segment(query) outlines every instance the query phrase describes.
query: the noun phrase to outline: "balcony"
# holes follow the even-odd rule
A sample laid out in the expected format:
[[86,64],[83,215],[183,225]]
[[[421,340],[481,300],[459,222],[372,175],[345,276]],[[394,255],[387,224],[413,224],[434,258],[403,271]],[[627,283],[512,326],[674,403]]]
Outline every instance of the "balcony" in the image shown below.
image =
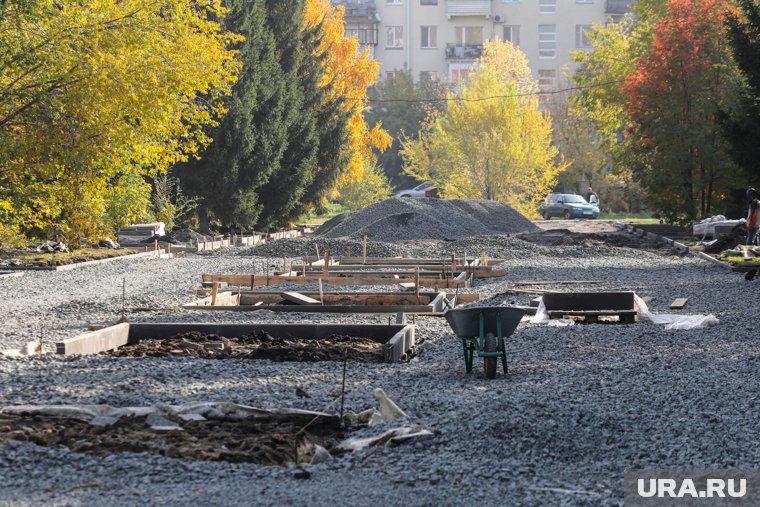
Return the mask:
[[447,15],[449,18],[454,17],[463,17],[467,16],[472,17],[490,17],[492,13],[491,8],[491,0],[447,0]]
[[374,19],[376,12],[376,5],[374,0],[332,0],[331,5],[343,5],[345,9],[345,18],[361,18]]
[[376,25],[370,26],[346,26],[346,36],[355,36],[361,45],[378,45],[378,31]]
[[482,55],[483,49],[483,44],[465,44],[447,43],[445,53],[448,60],[473,60],[478,58]]
[[623,15],[631,12],[630,7],[634,0],[606,0],[606,8],[605,13],[609,15]]

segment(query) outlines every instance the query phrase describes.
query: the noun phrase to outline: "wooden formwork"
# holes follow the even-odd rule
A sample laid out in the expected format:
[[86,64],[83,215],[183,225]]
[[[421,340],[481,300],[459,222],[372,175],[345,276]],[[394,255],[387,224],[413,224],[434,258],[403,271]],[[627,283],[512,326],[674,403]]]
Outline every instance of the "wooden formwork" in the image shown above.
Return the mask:
[[242,324],[224,323],[122,323],[102,329],[82,334],[56,343],[57,354],[94,354],[110,350],[147,339],[162,339],[182,333],[193,332],[223,336],[230,338],[264,332],[276,337],[285,337],[309,340],[319,340],[335,335],[344,335],[362,337],[384,345],[384,357],[386,362],[397,362],[405,360],[415,347],[415,325],[339,324],[279,324],[257,323]]
[[189,304],[183,305],[184,309],[195,310],[226,311],[246,311],[267,310],[283,312],[370,313],[387,313],[438,314],[461,303],[476,301],[480,298],[477,294],[458,295],[442,292],[400,293],[376,293],[342,292],[321,293],[315,292],[295,293],[244,291],[237,293],[230,290],[211,295]]
[[[409,276],[419,276],[425,278],[440,278],[445,277],[452,273],[450,266],[436,266],[432,265],[416,266],[412,269],[407,269],[413,266],[398,268],[388,265],[375,265],[371,266],[335,264],[329,265],[327,269],[306,268],[294,266],[288,272],[278,271],[273,274],[278,275],[284,275],[292,273],[298,273],[302,275],[322,275],[326,273],[342,276],[360,276],[365,275],[382,277]],[[488,267],[455,268],[453,274],[457,276],[463,273],[469,274],[476,278],[485,278],[506,276],[507,270]]]
[[466,288],[471,286],[472,274],[463,272],[454,277],[441,278],[441,273],[435,273],[437,276],[408,276],[391,273],[383,274],[369,272],[365,273],[348,275],[339,273],[325,275],[313,274],[302,275],[292,274],[278,275],[274,273],[270,275],[236,274],[202,274],[202,281],[205,286],[215,283],[238,287],[269,286],[287,284],[312,284],[321,283],[325,285],[382,285],[415,284],[419,281],[421,285],[438,288]]
[[[361,257],[343,256],[338,258],[339,262],[345,264],[357,264],[368,265],[377,264],[399,266],[413,266],[429,264],[440,266],[444,264],[448,266],[452,264],[452,259],[432,258],[387,257]],[[473,259],[459,258],[454,257],[453,260],[456,266],[462,267],[470,264],[474,262],[473,266],[482,265],[482,259],[478,258]],[[496,265],[505,262],[505,259],[486,259],[485,265]]]
[[629,323],[635,322],[637,311],[635,306],[634,293],[630,291],[622,291],[620,292],[546,292],[542,296],[547,315],[551,318],[562,318],[566,316],[581,317],[588,323],[598,322],[599,317],[617,316],[620,322]]

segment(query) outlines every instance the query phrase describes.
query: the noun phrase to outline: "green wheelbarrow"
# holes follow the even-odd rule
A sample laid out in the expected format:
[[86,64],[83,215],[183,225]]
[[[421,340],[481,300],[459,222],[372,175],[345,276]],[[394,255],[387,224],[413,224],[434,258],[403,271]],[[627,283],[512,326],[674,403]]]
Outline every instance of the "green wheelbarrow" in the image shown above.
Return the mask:
[[466,371],[471,374],[473,366],[473,360],[475,353],[484,359],[485,376],[490,379],[495,378],[497,369],[497,359],[501,358],[505,375],[507,371],[507,362],[505,342],[505,338],[512,334],[526,312],[519,308],[498,306],[500,307],[480,307],[448,310],[444,316],[454,332],[462,341]]

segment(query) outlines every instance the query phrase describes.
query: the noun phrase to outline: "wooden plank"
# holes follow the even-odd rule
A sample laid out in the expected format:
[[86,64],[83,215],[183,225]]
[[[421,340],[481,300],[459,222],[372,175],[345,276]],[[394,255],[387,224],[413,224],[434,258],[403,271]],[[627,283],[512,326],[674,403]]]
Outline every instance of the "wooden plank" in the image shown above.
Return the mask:
[[397,284],[406,290],[414,290],[417,285],[415,282],[405,282]]
[[215,281],[212,285],[211,298],[211,306],[215,306],[217,296],[219,287],[219,283]]
[[[311,275],[305,276],[285,276],[273,277],[263,281],[261,276],[255,280],[255,285],[272,285],[294,283],[300,284],[305,283],[317,283],[320,277],[325,285],[395,285],[401,283],[414,283],[414,278],[391,278],[372,276],[337,276],[319,277]],[[241,285],[247,285],[251,282],[250,275],[202,274],[203,283],[221,282],[236,286]],[[445,283],[452,288],[465,288],[470,286],[470,280],[464,277],[460,279],[449,279],[437,283]]]
[[[390,257],[367,257],[366,261],[366,265],[379,264],[406,265],[413,266],[427,264],[433,264],[438,265],[447,264],[451,264],[451,259],[433,258]],[[363,257],[345,257],[341,260],[343,264],[363,264]],[[490,265],[498,264],[506,262],[506,259],[488,259]],[[455,262],[462,267],[461,258]]]
[[[448,269],[451,264],[421,264],[417,265],[409,264],[398,265],[392,264],[347,264],[343,258],[340,262],[331,261],[330,271],[348,271],[389,270],[398,270],[406,268],[418,267],[422,270],[433,270],[439,272],[445,265]],[[310,263],[307,265],[321,268],[323,261],[321,260],[317,262]],[[300,271],[303,269],[303,264],[296,264],[292,265],[292,269]],[[478,267],[477,270],[489,271],[494,269],[491,265],[486,267]],[[458,270],[464,270],[465,268],[460,266]],[[307,272],[316,270],[307,268]]]
[[317,305],[322,303],[318,300],[312,298],[298,292],[284,292],[280,295],[285,299],[299,305]]
[[329,275],[329,269],[331,253],[329,250],[325,252],[324,263],[322,267],[322,273],[324,277],[330,276]]
[[410,314],[431,314],[433,309],[431,305],[344,305],[339,304],[311,305],[257,304],[255,305],[219,306],[189,306],[183,307],[189,310],[245,312],[247,311],[266,310],[274,312],[325,313],[360,313],[364,314],[368,313],[385,314],[402,312]]
[[[324,291],[324,298],[326,303],[338,303],[342,304],[360,302],[367,304],[427,304],[438,296],[438,292],[420,292],[420,297],[416,298],[414,294],[406,292],[357,292],[335,291]],[[281,300],[281,291],[259,291],[241,290],[240,295],[243,305],[250,305],[257,301],[275,303]],[[457,297],[457,303],[468,303],[480,301],[479,294],[458,292]],[[211,293],[209,289],[200,289],[195,292],[197,296],[207,296]],[[314,291],[303,291],[300,293],[313,298],[319,297],[319,293]],[[444,295],[450,300],[454,298],[455,293],[449,292]]]
[[564,315],[573,316],[614,316],[633,315],[637,315],[637,310],[551,310],[546,313],[551,318],[558,318]]
[[[400,275],[411,275],[416,273],[415,269],[404,269],[412,266],[351,266],[331,264],[329,271],[333,274],[339,273],[343,276],[358,275],[375,275],[379,276]],[[491,267],[484,268],[477,267],[471,268],[454,269],[454,272],[467,272],[472,274],[477,278],[499,277],[507,275],[508,271],[503,269],[495,269]],[[426,277],[439,277],[444,266],[429,266],[420,266],[420,275]],[[313,274],[323,273],[322,269],[305,269],[306,275]],[[303,272],[302,266],[294,265],[295,270]],[[282,271],[276,271],[276,275],[286,274]]]
[[679,310],[684,308],[688,301],[688,298],[677,298],[670,304],[670,309],[675,309]]
[[586,281],[582,280],[539,280],[535,281],[516,281],[512,283],[517,286],[532,285],[565,284],[597,284],[604,283],[601,281],[594,281],[590,280]]

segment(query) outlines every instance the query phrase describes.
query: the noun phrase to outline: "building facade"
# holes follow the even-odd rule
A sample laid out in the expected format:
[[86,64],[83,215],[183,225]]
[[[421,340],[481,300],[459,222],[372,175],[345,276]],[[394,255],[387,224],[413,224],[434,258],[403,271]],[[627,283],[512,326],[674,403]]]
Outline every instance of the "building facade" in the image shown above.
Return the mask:
[[381,66],[381,79],[401,69],[409,69],[416,79],[428,78],[445,81],[455,85],[467,75],[482,52],[484,40],[509,40],[526,54],[534,76],[543,90],[548,91],[555,88],[565,69],[572,71],[571,51],[590,48],[590,44],[586,33],[593,24],[603,24],[623,16],[632,0],[340,0],[333,0],[333,4],[343,4],[346,9],[346,26],[348,34],[355,34]]

